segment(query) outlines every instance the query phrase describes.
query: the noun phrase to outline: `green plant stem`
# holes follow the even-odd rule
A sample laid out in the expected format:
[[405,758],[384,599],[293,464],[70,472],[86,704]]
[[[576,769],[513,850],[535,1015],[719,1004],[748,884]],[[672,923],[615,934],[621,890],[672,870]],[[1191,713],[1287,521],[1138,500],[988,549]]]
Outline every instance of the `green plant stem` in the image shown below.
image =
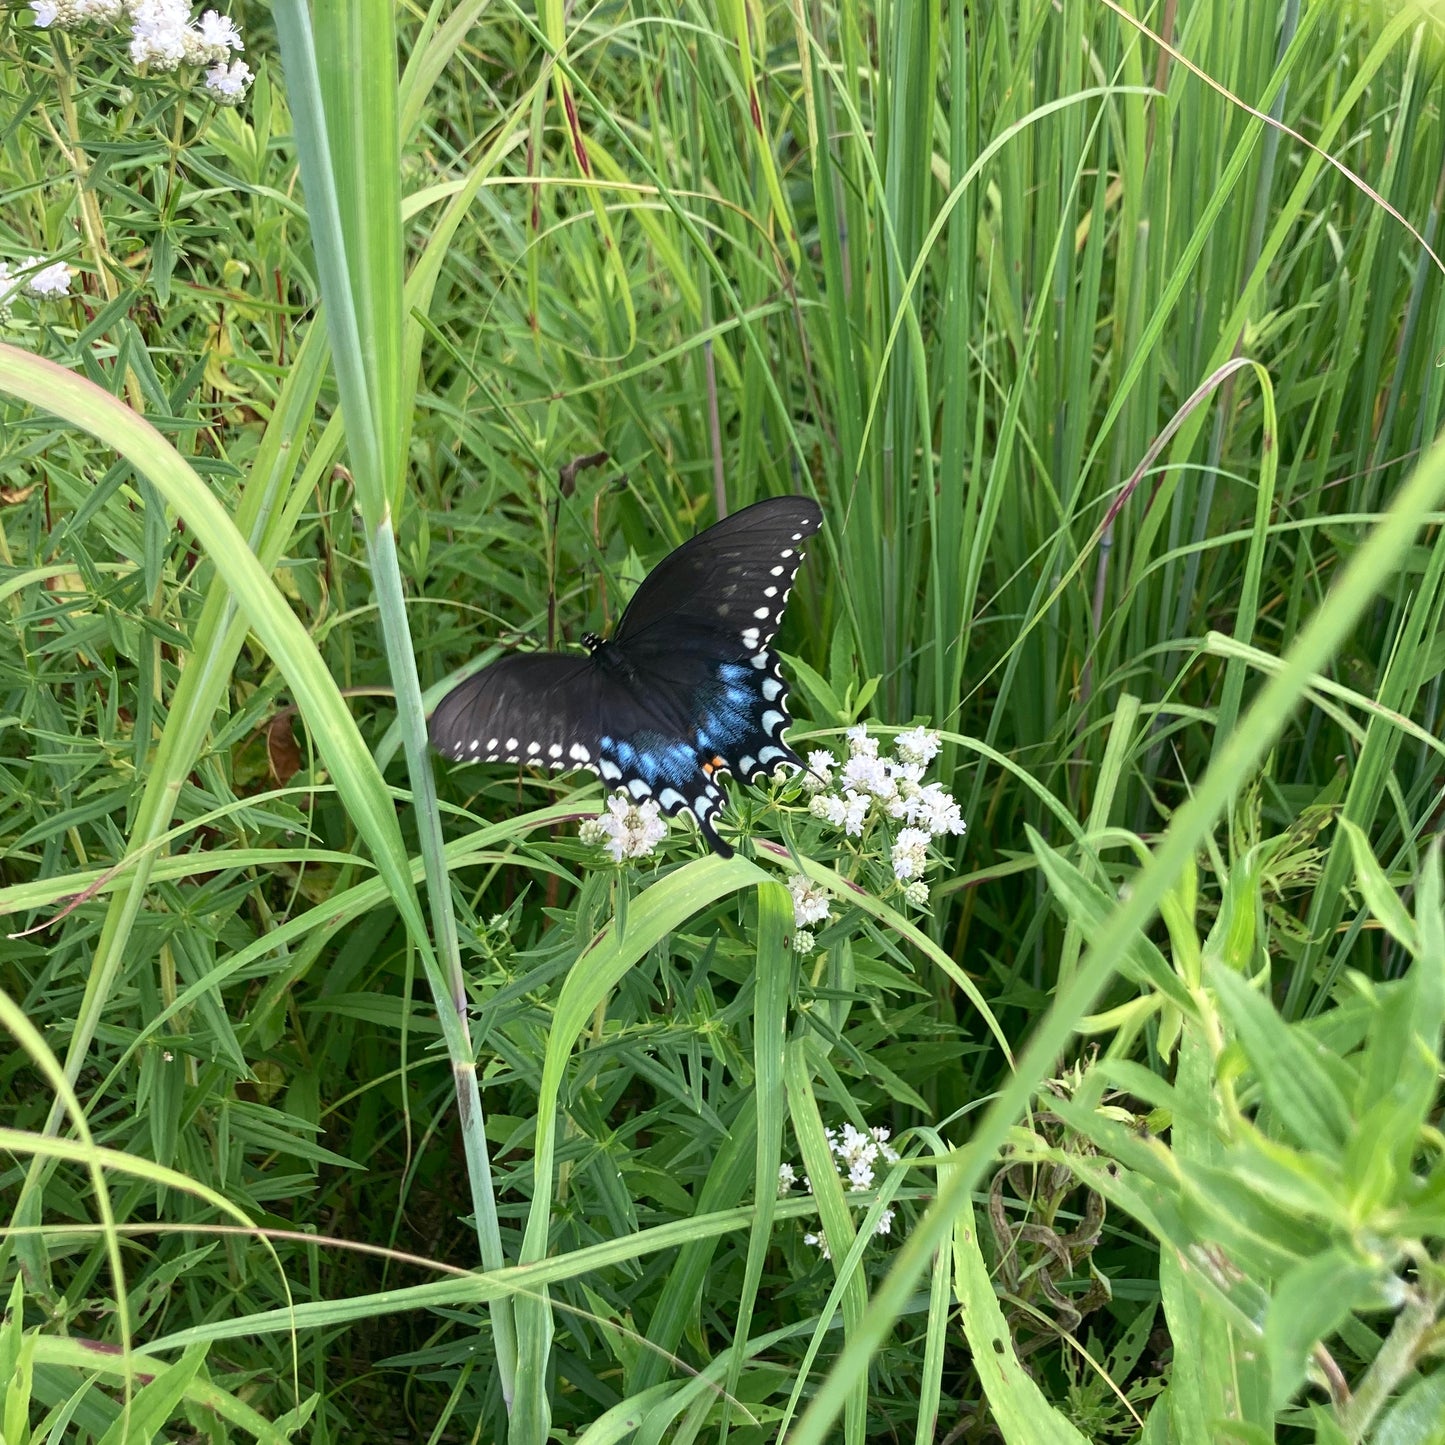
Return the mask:
[[[400,731],[409,772],[437,953],[422,957],[450,1056],[482,1262],[489,1272],[505,1266],[485,1131],[485,1121],[467,1015],[466,977],[462,968],[431,760],[427,750],[426,721],[390,515],[386,514],[367,543],[390,672],[396,693]],[[500,1298],[489,1305],[504,1397],[511,1408],[516,1350],[511,1302]]]
[[1350,1442],[1363,1441],[1379,1412],[1428,1348],[1441,1306],[1445,1301],[1445,1286],[1430,1287],[1423,1282],[1429,1277],[1422,1270],[1421,1283],[1398,1315],[1389,1334],[1355,1392],[1339,1410],[1338,1424]]
[[[100,210],[98,195],[91,181],[91,163],[82,142],[79,115],[75,104],[73,82],[73,58],[64,32],[57,32],[55,39],[57,100],[66,128],[65,138],[58,134],[43,107],[40,112],[71,169],[75,184],[82,233],[103,294],[108,302],[118,298],[119,288],[112,273],[112,261],[106,240],[104,220]],[[144,412],[144,396],[134,368],[127,362],[125,373],[125,386],[128,403],[138,412]]]

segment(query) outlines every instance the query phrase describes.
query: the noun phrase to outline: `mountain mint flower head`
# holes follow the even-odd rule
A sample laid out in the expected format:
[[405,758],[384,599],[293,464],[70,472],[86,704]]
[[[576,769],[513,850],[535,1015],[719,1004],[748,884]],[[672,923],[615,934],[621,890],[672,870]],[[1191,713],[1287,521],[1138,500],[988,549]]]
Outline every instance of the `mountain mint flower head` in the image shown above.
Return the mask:
[[[71,278],[69,265],[62,261],[58,261],[42,267],[29,276],[26,283],[28,291],[34,296],[43,298],[58,297],[69,294]],[[26,266],[38,265],[40,258],[32,257],[27,259]]]
[[245,48],[238,28],[229,17],[220,15],[216,10],[208,10],[192,27],[196,49],[203,54],[196,63],[220,64],[228,60],[231,52],[240,52]]
[[22,293],[41,299],[60,297],[70,293],[70,269],[65,262],[45,263],[42,257],[32,255],[17,263],[0,262],[0,316],[7,314],[14,299]]
[[902,762],[926,767],[942,748],[938,734],[921,726],[899,733],[894,739],[897,755]]
[[667,835],[667,822],[661,817],[658,803],[650,799],[638,803],[625,794],[615,794],[607,799],[607,812],[582,824],[578,834],[585,843],[604,845],[614,862],[621,863],[624,859],[647,857]]
[[222,105],[235,106],[243,100],[253,78],[252,72],[246,62],[237,59],[228,65],[223,62],[217,63],[207,71],[205,84],[213,99]]
[[825,750],[814,750],[809,752],[807,760],[807,770],[803,775],[803,785],[808,792],[814,793],[832,785],[832,770],[836,765],[836,760],[832,753]]
[[904,827],[898,834],[892,845],[892,865],[896,878],[905,882],[919,878],[928,866],[927,852],[930,836],[925,830],[914,827]]
[[956,800],[935,782],[923,786],[906,800],[904,815],[911,824],[921,826],[933,836],[948,834],[962,835],[967,829]]
[[191,0],[29,0],[36,28],[70,31],[85,29],[102,33],[109,29],[127,31],[130,62],[145,74],[158,75],[174,72],[183,66],[206,71],[204,84],[212,99],[222,105],[239,105],[254,78],[248,65],[231,57],[245,48],[241,33],[234,20],[211,8],[194,21],[191,15]]
[[793,875],[788,883],[793,902],[795,925],[800,928],[827,921],[831,915],[831,900],[827,892],[819,885],[802,875]]
[[132,0],[130,55],[133,64],[148,71],[162,73],[176,70],[187,58],[190,17],[188,0]]
[[123,15],[123,0],[31,0],[30,7],[34,15],[36,28],[54,28],[64,30],[76,30],[89,26],[102,26],[117,24]]
[[796,1171],[790,1163],[784,1162],[779,1166],[778,1193],[780,1197],[788,1195],[797,1179]]
[[889,763],[877,757],[864,754],[854,754],[844,765],[841,778],[843,786],[885,801],[895,796],[898,790],[897,780]]
[[[881,1126],[862,1131],[851,1123],[845,1123],[840,1131],[832,1128],[825,1128],[825,1136],[839,1174],[845,1177],[849,1190],[858,1191],[870,1189],[873,1185],[877,1168],[882,1164],[891,1166],[899,1162],[899,1153],[889,1144],[890,1130]],[[893,1208],[883,1210],[875,1229],[876,1235],[890,1234],[896,1216]],[[819,1233],[810,1232],[803,1235],[804,1243],[819,1249],[824,1258],[829,1258],[825,1238]],[[804,1181],[810,1194],[813,1187],[805,1174]]]

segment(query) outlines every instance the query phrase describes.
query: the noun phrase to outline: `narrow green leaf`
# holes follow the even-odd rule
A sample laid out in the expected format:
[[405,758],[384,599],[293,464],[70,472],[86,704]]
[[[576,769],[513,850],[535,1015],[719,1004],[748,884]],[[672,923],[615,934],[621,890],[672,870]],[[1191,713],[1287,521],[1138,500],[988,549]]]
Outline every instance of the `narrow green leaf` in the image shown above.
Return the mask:
[[1348,1106],[1331,1074],[1320,1063],[1315,1042],[1282,1020],[1271,1004],[1229,968],[1214,964],[1206,969],[1206,981],[1212,988],[1272,1109],[1297,1142],[1322,1154],[1333,1155],[1343,1146],[1351,1127]]
[[1413,956],[1418,955],[1420,943],[1416,927],[1399,896],[1389,883],[1373,852],[1364,831],[1347,817],[1341,817],[1338,823],[1348,839],[1355,868],[1357,882],[1371,912],[1393,938]]

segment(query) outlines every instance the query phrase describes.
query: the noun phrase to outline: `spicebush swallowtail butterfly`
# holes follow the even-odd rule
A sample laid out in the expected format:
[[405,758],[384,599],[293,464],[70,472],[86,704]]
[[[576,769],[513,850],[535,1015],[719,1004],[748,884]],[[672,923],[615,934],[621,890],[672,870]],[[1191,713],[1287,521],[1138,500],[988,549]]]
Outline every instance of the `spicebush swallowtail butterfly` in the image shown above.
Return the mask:
[[782,765],[804,766],[785,741],[787,686],[769,643],[779,625],[808,539],[821,528],[821,509],[809,498],[790,496],[758,502],[696,535],[661,561],[637,588],[610,640],[584,635],[588,656],[543,652],[507,655],[454,688],[437,707],[429,723],[432,746],[457,761],[523,763],[560,771],[587,769],[638,801],[651,797],[668,816],[690,810],[711,850],[727,858],[734,850],[712,826],[724,802],[717,775],[726,772],[754,784]]

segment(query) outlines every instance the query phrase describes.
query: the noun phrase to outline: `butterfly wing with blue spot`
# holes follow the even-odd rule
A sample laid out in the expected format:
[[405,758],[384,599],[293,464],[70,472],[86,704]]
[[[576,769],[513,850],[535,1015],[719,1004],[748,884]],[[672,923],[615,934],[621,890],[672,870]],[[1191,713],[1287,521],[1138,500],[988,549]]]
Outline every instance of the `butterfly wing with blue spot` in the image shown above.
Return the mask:
[[781,735],[787,724],[786,684],[768,643],[779,625],[806,543],[821,525],[820,509],[807,498],[787,497],[757,503],[698,535],[666,557],[639,586],[610,642],[598,643],[587,659],[561,654],[527,654],[505,658],[456,688],[437,708],[430,730],[434,747],[457,760],[529,762],[558,769],[586,767],[639,800],[652,796],[666,813],[691,812],[710,848],[726,857],[733,851],[712,826],[724,800],[716,778],[725,771],[753,783],[783,765],[802,766]]

